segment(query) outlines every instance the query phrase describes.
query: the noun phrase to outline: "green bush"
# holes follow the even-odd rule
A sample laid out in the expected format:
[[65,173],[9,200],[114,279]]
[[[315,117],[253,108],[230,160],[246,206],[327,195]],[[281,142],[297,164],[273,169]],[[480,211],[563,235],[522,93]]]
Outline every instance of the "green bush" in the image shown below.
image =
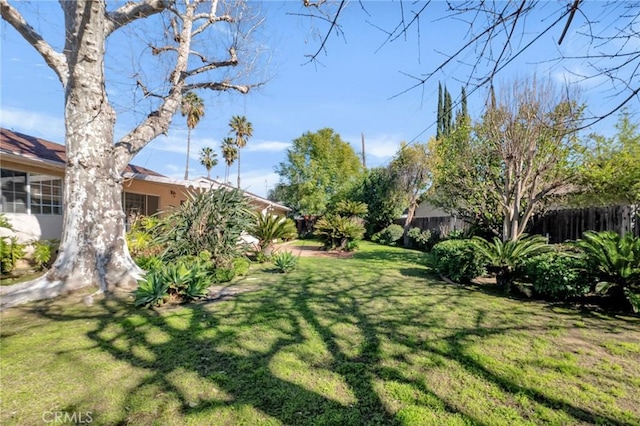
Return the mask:
[[432,250],[434,262],[434,269],[437,273],[447,277],[456,282],[468,282],[472,279],[487,273],[484,264],[484,258],[479,254],[470,240],[446,240],[435,245]]
[[222,283],[231,281],[236,275],[236,270],[232,267],[216,267],[213,272],[213,278],[214,282],[218,283]]
[[560,252],[550,252],[531,257],[524,261],[521,268],[527,280],[532,283],[534,294],[543,298],[553,300],[564,300],[585,295],[591,291],[595,282],[594,277],[587,272],[588,266],[587,262],[583,259]]
[[584,234],[582,239],[575,244],[583,250],[585,259],[597,277],[598,282],[595,288],[596,292],[603,294],[609,294],[613,299],[622,304],[627,301],[635,312],[640,312],[640,238],[634,237],[632,233],[628,233],[623,237],[613,231],[606,231],[598,233],[589,231]]
[[424,231],[417,227],[414,227],[409,230],[407,234],[410,240],[412,247],[414,247],[424,251],[428,250],[431,247],[430,244],[432,240],[432,233],[428,230],[424,230]]
[[32,259],[38,269],[42,270],[49,267],[54,259],[54,255],[56,248],[57,250],[58,242],[55,240],[36,240],[31,243],[34,250],[32,255]]
[[273,256],[273,262],[276,269],[277,270],[282,273],[287,273],[293,270],[297,267],[298,259],[291,251],[283,251],[278,253]]
[[0,237],[0,272],[5,273],[10,273],[15,268],[16,262],[25,256],[25,245],[18,243],[18,238],[14,236],[12,237]]
[[372,236],[372,241],[377,242],[381,244],[388,245],[393,245],[399,240],[403,237],[404,231],[403,227],[397,224],[391,224],[383,230]]
[[235,276],[241,276],[239,277],[245,276],[248,274],[250,266],[250,261],[247,259],[243,257],[239,258],[234,259],[233,264],[233,268],[235,272]]
[[346,249],[350,241],[362,240],[365,231],[363,225],[355,218],[348,217],[332,214],[327,214],[318,220],[315,225],[315,234],[324,244],[325,248],[331,250],[335,249],[342,250]]
[[135,263],[143,270],[147,271],[153,268],[157,268],[162,266],[163,264],[162,260],[156,256],[139,256],[134,258]]

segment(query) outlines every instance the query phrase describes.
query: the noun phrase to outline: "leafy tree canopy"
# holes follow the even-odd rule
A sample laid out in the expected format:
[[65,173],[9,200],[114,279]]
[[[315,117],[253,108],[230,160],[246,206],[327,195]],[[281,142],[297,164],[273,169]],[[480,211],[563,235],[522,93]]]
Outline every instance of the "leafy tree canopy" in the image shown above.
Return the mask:
[[620,116],[616,126],[617,134],[609,139],[597,134],[590,135],[589,142],[581,156],[579,170],[580,182],[585,191],[577,197],[578,204],[636,204],[640,202],[640,123],[634,120],[628,112],[624,112]]
[[286,160],[277,166],[276,171],[280,176],[281,180],[278,186],[278,199],[302,214],[319,215],[324,213],[331,198],[362,173],[363,169],[358,156],[350,145],[341,139],[339,135],[329,128],[325,128],[313,133],[308,132],[293,141],[293,146],[287,150]]

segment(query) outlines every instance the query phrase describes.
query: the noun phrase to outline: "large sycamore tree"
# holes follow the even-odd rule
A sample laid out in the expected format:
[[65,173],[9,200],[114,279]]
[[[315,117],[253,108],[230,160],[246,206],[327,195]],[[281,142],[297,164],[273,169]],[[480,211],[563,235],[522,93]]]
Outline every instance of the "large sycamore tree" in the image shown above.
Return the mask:
[[[180,108],[184,93],[201,89],[247,93],[252,86],[234,83],[223,70],[239,65],[235,46],[232,42],[212,57],[198,51],[196,40],[205,35],[220,37],[226,32],[240,31],[235,12],[242,12],[242,3],[237,1],[228,3],[220,0],[148,0],[108,3],[104,0],[86,1],[60,1],[64,22],[64,48],[59,52],[53,48],[59,40],[45,40],[8,0],[0,0],[1,15],[41,56],[58,78],[64,90],[65,122],[65,136],[67,159],[64,182],[64,207],[63,230],[57,260],[48,274],[19,293],[12,295],[14,304],[30,299],[54,296],[60,292],[95,284],[104,292],[117,285],[133,282],[140,271],[129,255],[125,241],[125,217],[122,207],[122,173],[132,158],[154,138],[168,131],[172,118]],[[154,57],[160,57],[169,65],[167,81],[156,81],[151,88],[139,81],[139,90],[156,101],[147,116],[119,140],[114,140],[115,110],[107,97],[105,73],[105,56],[108,39],[121,30],[139,21],[153,18],[160,19],[153,28],[165,35],[163,45],[147,45]],[[228,27],[212,32],[216,26]]]

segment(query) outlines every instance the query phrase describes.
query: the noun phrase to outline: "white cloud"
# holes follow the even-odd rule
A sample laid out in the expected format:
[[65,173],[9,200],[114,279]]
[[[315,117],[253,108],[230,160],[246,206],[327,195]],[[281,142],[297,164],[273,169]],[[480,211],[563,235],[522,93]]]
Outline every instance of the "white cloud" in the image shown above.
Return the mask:
[[[395,155],[399,148],[401,143],[404,139],[400,136],[396,134],[381,134],[369,136],[365,134],[365,150],[368,166],[374,166],[389,160]],[[356,152],[360,153],[362,151],[361,136],[356,137],[347,137],[346,140],[350,141]]]
[[[259,169],[255,170],[243,171],[241,175],[241,187],[243,189],[260,196],[266,198],[268,190],[272,189],[279,180],[280,176],[272,170],[268,169]],[[234,172],[229,178],[232,184],[237,183],[237,176]]]
[[39,137],[59,143],[64,143],[65,137],[65,130],[64,121],[61,117],[57,117],[46,114],[24,110],[19,108],[3,107],[0,108],[0,126],[33,136]]
[[271,141],[248,141],[250,142],[242,149],[247,152],[280,152],[284,151],[291,146],[291,142]]

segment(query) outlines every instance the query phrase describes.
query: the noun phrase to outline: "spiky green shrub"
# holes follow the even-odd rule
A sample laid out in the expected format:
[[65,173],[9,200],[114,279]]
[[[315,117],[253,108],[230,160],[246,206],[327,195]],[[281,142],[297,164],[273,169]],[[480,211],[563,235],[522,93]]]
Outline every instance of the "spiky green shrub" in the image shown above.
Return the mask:
[[468,282],[472,279],[485,274],[484,259],[478,254],[470,240],[446,240],[438,243],[434,246],[431,252],[433,257],[433,268],[435,272],[448,278],[455,282],[464,283]]
[[31,258],[37,269],[42,270],[49,267],[54,259],[54,255],[59,243],[57,240],[36,240],[30,243],[33,248],[33,252]]
[[282,251],[277,253],[273,257],[273,262],[275,267],[277,271],[283,273],[287,273],[293,271],[297,267],[298,259],[291,251]]
[[551,300],[563,300],[583,296],[591,291],[595,283],[595,277],[588,272],[588,265],[585,260],[563,252],[553,251],[534,256],[524,260],[521,266],[523,274],[532,285],[534,295]]
[[253,225],[254,217],[248,201],[241,191],[236,189],[230,190],[221,188],[200,192],[192,192],[187,194],[187,200],[165,217],[163,225],[163,231],[158,237],[158,241],[166,248],[161,257],[166,261],[171,261],[185,255],[196,255],[205,250],[209,251],[216,266],[223,266],[228,267],[234,258],[242,256],[248,248],[239,243],[242,232]]
[[350,241],[362,240],[365,231],[364,227],[357,219],[333,214],[327,214],[318,220],[315,225],[315,234],[324,244],[325,248],[331,250],[336,249],[341,250],[345,250]]
[[596,275],[598,282],[595,288],[596,292],[610,295],[621,302],[627,301],[635,312],[640,311],[640,239],[628,233],[623,237],[613,231],[606,231],[597,233],[589,231],[584,234],[582,239],[575,244],[584,252],[584,257]]
[[259,213],[255,215],[255,224],[249,231],[250,234],[259,240],[260,251],[265,254],[269,254],[273,246],[273,242],[280,239],[285,240],[289,240],[297,238],[297,229],[294,221],[290,219],[269,214],[261,214]]
[[527,236],[526,235],[515,240],[503,241],[496,236],[491,242],[483,238],[477,236],[472,238],[471,242],[473,246],[484,259],[489,270],[496,273],[496,280],[498,285],[502,287],[505,292],[510,292],[513,281],[516,275],[515,271],[527,258],[541,254],[553,250],[552,246],[548,244],[546,238],[540,235]]
[[10,237],[0,237],[0,272],[5,273],[10,273],[15,267],[17,261],[23,258],[25,254],[25,249],[26,245],[19,243],[17,237],[14,236]]
[[212,282],[209,266],[206,262],[201,262],[191,258],[183,259],[165,265],[152,263],[144,279],[139,281],[139,286],[135,294],[135,305],[148,307],[161,305],[171,298],[179,302],[184,302],[201,298],[206,296],[208,288]]
[[364,217],[368,211],[368,207],[366,203],[350,200],[340,200],[336,205],[334,209],[335,213],[343,216],[352,217]]
[[161,267],[159,268],[153,268],[148,271],[144,279],[138,281],[138,287],[135,292],[135,306],[140,306],[149,307],[161,305],[167,301],[169,297],[168,293],[169,281],[165,279],[164,272]]
[[381,244],[388,245],[395,245],[395,243],[403,237],[404,231],[403,227],[397,224],[391,224],[385,228],[381,231],[377,233],[372,236],[372,241],[377,242]]

